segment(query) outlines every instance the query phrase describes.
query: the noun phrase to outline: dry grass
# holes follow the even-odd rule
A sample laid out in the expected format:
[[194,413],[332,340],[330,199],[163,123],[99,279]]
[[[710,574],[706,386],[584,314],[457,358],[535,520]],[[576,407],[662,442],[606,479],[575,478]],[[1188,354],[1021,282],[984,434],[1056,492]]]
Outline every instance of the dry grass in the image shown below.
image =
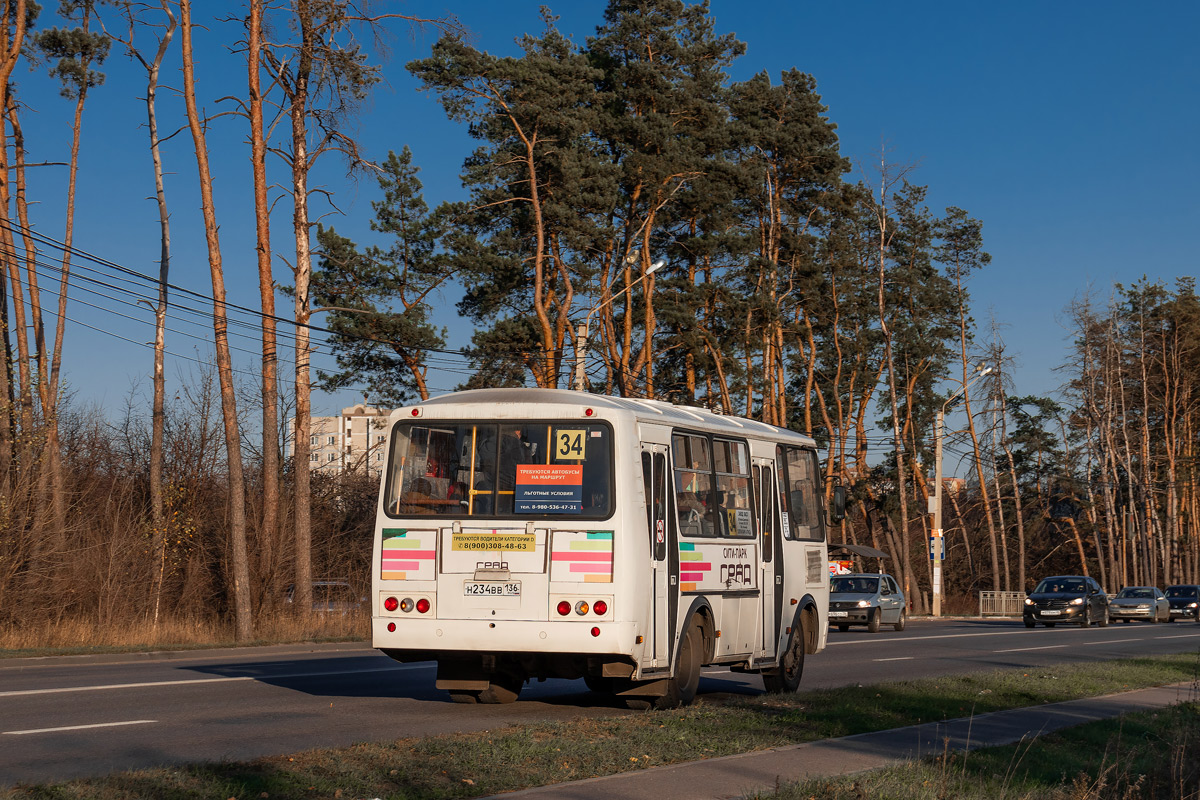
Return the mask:
[[156,625],[150,620],[140,620],[121,625],[100,625],[90,620],[66,619],[50,624],[36,626],[13,624],[0,627],[0,657],[174,649],[195,649],[250,644],[284,643],[303,641],[356,640],[369,638],[369,619],[368,614],[317,614],[304,618],[289,614],[279,613],[255,620],[255,638],[253,642],[236,642],[234,623],[200,619],[163,619]]

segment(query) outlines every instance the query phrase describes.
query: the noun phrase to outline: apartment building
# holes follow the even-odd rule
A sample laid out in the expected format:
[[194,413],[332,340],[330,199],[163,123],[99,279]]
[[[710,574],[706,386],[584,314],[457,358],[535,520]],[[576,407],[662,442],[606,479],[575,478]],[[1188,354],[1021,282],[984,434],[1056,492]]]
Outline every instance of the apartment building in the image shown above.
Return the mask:
[[[347,470],[364,470],[376,474],[382,471],[386,457],[384,445],[386,434],[387,417],[392,411],[361,404],[343,409],[338,416],[311,417],[309,468],[314,471],[340,472]],[[294,430],[294,418],[290,427]]]

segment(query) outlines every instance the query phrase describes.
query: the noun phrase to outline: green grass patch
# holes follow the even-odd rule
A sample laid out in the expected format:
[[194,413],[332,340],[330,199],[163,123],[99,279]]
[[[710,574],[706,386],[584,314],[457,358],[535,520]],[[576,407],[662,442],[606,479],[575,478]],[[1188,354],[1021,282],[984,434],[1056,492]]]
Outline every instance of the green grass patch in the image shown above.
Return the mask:
[[1200,705],[1189,703],[1156,711],[1131,714],[1118,719],[1090,723],[1013,745],[945,755],[905,765],[834,780],[817,780],[788,785],[776,792],[753,796],[759,800],[857,800],[864,798],[888,798],[892,800],[1158,800],[1181,800],[1200,796],[1200,761],[1195,756],[1200,743]]
[[427,800],[468,797],[889,728],[1199,679],[1200,655],[1182,654],[1024,670],[1009,670],[781,695],[709,695],[690,708],[666,712],[631,713],[607,718],[531,724],[487,732],[441,736],[310,752],[243,763],[204,764],[172,769],[145,770],[89,780],[0,791],[2,800],[34,798],[111,800],[136,797],[177,798],[379,797]]

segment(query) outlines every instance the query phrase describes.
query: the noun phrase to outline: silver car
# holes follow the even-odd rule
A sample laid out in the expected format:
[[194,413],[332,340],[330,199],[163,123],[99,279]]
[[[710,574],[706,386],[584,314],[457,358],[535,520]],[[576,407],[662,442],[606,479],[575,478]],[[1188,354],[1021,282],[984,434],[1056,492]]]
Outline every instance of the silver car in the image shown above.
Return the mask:
[[905,598],[892,575],[871,573],[838,575],[831,577],[829,612],[830,623],[837,626],[840,631],[847,631],[851,625],[866,625],[869,632],[877,632],[882,624],[891,624],[897,632],[904,630],[906,623],[906,607]]
[[1115,597],[1110,599],[1109,614],[1112,621],[1120,620],[1126,623],[1138,619],[1154,623],[1170,621],[1170,605],[1164,593],[1156,587],[1144,586],[1124,587]]

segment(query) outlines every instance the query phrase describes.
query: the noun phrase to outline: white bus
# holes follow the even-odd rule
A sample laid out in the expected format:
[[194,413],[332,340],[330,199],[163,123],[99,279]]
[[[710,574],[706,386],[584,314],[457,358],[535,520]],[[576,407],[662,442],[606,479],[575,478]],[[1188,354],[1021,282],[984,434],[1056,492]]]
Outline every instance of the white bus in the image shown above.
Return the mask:
[[[794,691],[799,684],[805,655],[825,648],[829,586],[823,492],[813,439],[759,422],[661,402],[546,389],[488,389],[449,394],[397,410],[390,419],[387,468],[382,478],[373,552],[372,645],[398,661],[437,661],[437,685],[458,702],[511,703],[528,679],[584,678],[591,689],[619,694],[630,707],[671,707],[693,701],[703,665],[724,665],[738,672],[761,673],[767,690]],[[835,490],[835,514],[844,513],[844,493]]]

